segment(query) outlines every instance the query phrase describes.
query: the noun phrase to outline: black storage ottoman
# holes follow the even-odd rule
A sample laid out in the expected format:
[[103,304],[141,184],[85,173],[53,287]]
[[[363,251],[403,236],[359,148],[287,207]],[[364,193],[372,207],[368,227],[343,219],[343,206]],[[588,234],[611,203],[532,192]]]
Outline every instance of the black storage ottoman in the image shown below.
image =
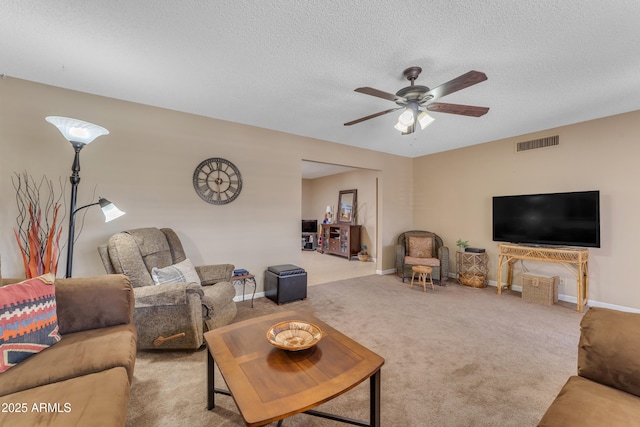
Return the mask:
[[302,299],[306,299],[307,295],[307,274],[305,270],[295,265],[288,264],[284,265],[269,266],[265,274],[265,296],[278,304],[281,304]]

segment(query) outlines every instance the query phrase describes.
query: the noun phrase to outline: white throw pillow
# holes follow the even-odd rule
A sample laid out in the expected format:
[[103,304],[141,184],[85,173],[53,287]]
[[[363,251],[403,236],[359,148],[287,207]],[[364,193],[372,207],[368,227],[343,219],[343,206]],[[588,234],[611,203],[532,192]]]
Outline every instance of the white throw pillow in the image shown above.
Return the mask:
[[154,283],[157,285],[172,283],[180,283],[185,282],[190,283],[194,282],[201,285],[201,281],[193,265],[189,259],[185,259],[184,261],[164,268],[159,269],[154,267],[151,272]]

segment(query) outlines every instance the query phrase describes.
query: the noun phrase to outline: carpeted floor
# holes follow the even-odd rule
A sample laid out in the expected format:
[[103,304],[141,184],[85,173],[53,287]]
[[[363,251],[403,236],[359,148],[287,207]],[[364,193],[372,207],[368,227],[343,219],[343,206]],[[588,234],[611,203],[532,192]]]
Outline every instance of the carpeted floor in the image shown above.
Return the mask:
[[[251,309],[248,302],[240,303],[237,321],[274,311],[295,310],[307,311],[384,357],[386,361],[382,369],[382,426],[403,426],[535,426],[566,380],[576,372],[577,345],[582,314],[560,305],[545,306],[523,301],[514,295],[497,295],[494,288],[478,289],[461,286],[452,282],[424,293],[421,287],[410,288],[395,276],[374,275],[308,287],[308,299],[279,306],[264,298],[255,301],[255,308]],[[138,352],[127,425],[132,427],[159,426],[244,426],[231,397],[216,395],[216,409],[206,411],[206,348],[195,352]],[[368,381],[347,393],[318,408],[365,421],[368,416]],[[284,421],[286,427],[308,427],[345,425],[301,413]]]

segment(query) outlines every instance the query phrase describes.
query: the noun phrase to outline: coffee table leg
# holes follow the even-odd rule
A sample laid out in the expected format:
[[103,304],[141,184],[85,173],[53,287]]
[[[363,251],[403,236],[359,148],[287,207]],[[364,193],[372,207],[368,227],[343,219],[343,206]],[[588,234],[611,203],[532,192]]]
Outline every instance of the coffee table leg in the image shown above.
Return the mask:
[[379,370],[370,377],[370,417],[369,422],[341,416],[314,410],[308,410],[304,412],[306,414],[354,425],[366,427],[380,427],[381,423],[381,419],[380,415],[381,411],[380,401],[381,397],[381,380],[380,382],[381,371]]
[[214,379],[214,360],[208,348],[207,349],[208,358],[207,361],[207,390],[208,404],[207,406],[208,410],[215,408],[215,402]]
[[375,427],[380,427],[380,414],[381,410],[380,406],[381,392],[381,370],[378,370],[370,379],[370,426]]
[[215,394],[217,393],[229,396],[231,396],[230,391],[225,389],[215,388],[215,361],[211,353],[207,347],[207,409],[210,410],[215,408]]

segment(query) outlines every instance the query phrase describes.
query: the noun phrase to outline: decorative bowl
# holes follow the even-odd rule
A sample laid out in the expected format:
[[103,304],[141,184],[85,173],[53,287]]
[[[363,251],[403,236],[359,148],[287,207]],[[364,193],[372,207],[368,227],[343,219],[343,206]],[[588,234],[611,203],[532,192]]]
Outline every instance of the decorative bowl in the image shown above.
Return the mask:
[[280,322],[274,325],[267,331],[267,339],[269,343],[278,348],[289,351],[295,351],[304,350],[312,347],[318,343],[322,337],[322,331],[315,325],[307,322],[294,320]]

